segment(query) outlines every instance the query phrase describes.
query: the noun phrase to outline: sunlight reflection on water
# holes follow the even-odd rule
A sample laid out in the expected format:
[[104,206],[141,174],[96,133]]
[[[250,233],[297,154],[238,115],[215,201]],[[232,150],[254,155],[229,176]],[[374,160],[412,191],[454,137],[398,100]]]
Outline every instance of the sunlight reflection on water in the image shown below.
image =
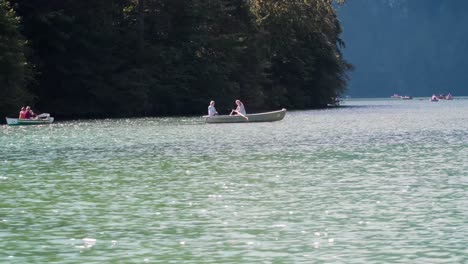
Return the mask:
[[0,261],[15,263],[59,262],[63,263],[146,262],[239,263],[272,262],[280,263],[341,262],[351,263],[382,262],[420,263],[435,262],[461,263],[467,260],[468,231],[466,193],[468,181],[468,100],[456,100],[431,104],[425,101],[356,100],[346,102],[343,108],[314,111],[291,111],[281,122],[249,124],[206,124],[198,117],[101,120],[61,122],[48,126],[0,127],[0,191],[2,195],[0,211]]

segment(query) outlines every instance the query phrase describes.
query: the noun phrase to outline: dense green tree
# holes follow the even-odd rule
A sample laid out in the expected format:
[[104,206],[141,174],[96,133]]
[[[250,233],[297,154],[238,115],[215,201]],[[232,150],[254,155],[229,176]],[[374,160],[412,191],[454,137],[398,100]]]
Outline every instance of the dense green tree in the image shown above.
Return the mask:
[[189,114],[203,113],[210,99],[216,100],[220,112],[227,112],[237,98],[243,100],[250,110],[263,110],[281,107],[296,108],[308,108],[326,105],[330,99],[343,91],[349,66],[341,57],[339,36],[341,30],[331,2],[327,0],[294,1],[213,0],[112,0],[91,1],[53,0],[45,1],[11,0],[18,14],[22,17],[22,32],[30,42],[31,52],[27,58],[36,66],[36,81],[31,84],[30,89],[38,98],[36,107],[51,112],[58,117],[98,117]]
[[347,77],[346,73],[352,66],[342,59],[340,49],[343,43],[339,37],[341,29],[331,1],[323,0],[308,1],[298,0],[256,0],[254,4],[254,10],[258,18],[258,22],[266,33],[269,45],[268,52],[270,67],[271,84],[266,89],[271,98],[278,98],[271,103],[280,103],[291,108],[308,108],[325,106],[332,98],[341,94],[345,90]]
[[8,2],[0,0],[0,116],[3,116],[19,112],[20,107],[30,103],[32,98],[31,94],[26,91],[24,87],[26,81],[31,77],[31,73],[25,58],[24,53],[25,41],[19,32],[18,27],[19,23],[19,19],[11,8]]
[[259,96],[243,97],[254,108],[262,105],[261,86],[256,83],[260,81],[258,72],[262,73],[262,66],[256,58],[257,54],[255,44],[255,21],[246,2],[242,1],[202,1],[198,0],[188,1],[147,1],[146,16],[146,38],[147,49],[144,54],[148,62],[146,66],[156,82],[151,91],[150,101],[154,102],[153,113],[162,114],[198,113],[205,110],[207,103],[212,99],[218,100],[218,105],[232,106],[234,99],[247,94]]
[[145,85],[138,81],[145,77],[137,68],[128,69],[125,64],[131,64],[134,56],[126,51],[131,40],[123,41],[129,34],[118,15],[122,15],[119,9],[126,7],[128,3],[110,0],[96,1],[51,1],[45,2],[16,0],[15,5],[20,14],[24,17],[24,33],[30,41],[34,52],[30,60],[37,66],[38,74],[38,84],[32,87],[39,98],[37,105],[40,109],[46,109],[60,116],[117,116],[123,113],[130,115],[136,114],[141,108],[146,106],[140,97],[145,97]]

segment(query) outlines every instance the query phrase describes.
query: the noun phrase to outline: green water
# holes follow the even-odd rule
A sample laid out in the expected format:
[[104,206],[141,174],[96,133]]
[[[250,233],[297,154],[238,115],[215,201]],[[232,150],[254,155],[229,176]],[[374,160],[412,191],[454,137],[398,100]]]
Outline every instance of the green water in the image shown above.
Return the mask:
[[198,117],[131,119],[61,122],[46,126],[0,127],[0,263],[468,263],[468,99],[432,103],[427,100],[351,100],[344,103],[346,107],[328,110],[288,112],[284,121],[269,123],[235,124],[205,124]]

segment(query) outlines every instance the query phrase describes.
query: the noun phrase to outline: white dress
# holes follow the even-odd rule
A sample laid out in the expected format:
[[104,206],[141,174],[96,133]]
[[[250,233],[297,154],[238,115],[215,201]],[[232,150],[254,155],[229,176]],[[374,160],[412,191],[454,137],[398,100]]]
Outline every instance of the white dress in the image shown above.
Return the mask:
[[213,116],[217,114],[218,114],[215,108],[215,107],[210,105],[209,107],[208,105],[208,116]]
[[236,111],[240,112],[241,114],[246,115],[246,111],[244,105],[242,104],[236,108]]

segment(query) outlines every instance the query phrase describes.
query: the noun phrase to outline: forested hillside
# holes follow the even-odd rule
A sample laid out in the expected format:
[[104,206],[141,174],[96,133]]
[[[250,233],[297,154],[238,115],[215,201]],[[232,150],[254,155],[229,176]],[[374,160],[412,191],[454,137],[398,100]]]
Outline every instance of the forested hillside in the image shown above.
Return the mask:
[[31,95],[26,91],[25,86],[26,82],[31,75],[27,72],[29,68],[24,55],[24,51],[25,41],[19,33],[19,22],[13,11],[6,2],[0,0],[0,113],[7,113],[13,109],[18,110],[20,105],[31,100]]
[[340,49],[342,45],[340,25],[331,0],[98,0],[53,0],[41,1],[19,0],[1,0],[0,45],[2,97],[1,115],[16,114],[22,105],[31,104],[39,111],[50,112],[59,117],[102,117],[204,114],[210,100],[215,100],[221,113],[232,107],[236,98],[242,99],[250,111],[281,108],[298,109],[320,107],[329,103],[332,97],[342,94],[346,87],[347,73],[351,66],[342,57]]
[[356,97],[387,97],[395,93],[405,94],[415,96],[430,96],[434,93],[451,93],[455,95],[468,95],[468,76],[465,72],[468,67],[468,54],[465,49],[468,45],[468,36],[466,26],[468,22],[468,1],[462,0],[354,0],[338,7],[338,14],[343,27],[343,38],[348,46],[344,51],[345,58],[352,62],[356,69],[350,75],[349,94]]

